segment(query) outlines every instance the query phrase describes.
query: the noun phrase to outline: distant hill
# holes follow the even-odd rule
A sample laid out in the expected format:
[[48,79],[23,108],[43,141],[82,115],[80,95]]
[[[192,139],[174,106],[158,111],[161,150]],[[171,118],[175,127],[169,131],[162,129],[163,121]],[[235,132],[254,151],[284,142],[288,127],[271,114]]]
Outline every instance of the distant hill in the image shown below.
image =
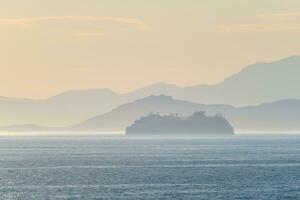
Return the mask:
[[84,131],[124,131],[126,126],[130,125],[137,119],[150,113],[154,113],[158,112],[163,115],[175,113],[179,114],[181,116],[187,116],[196,111],[207,111],[208,115],[222,114],[233,126],[237,132],[300,132],[300,100],[283,100],[272,103],[262,104],[257,106],[241,107],[237,107],[222,105],[209,105],[193,103],[185,101],[173,99],[172,97],[164,96],[151,96],[146,98],[135,101],[135,102],[122,105],[108,113],[97,116],[77,125],[70,127],[69,130]]
[[125,102],[121,101],[118,95],[106,89],[97,89],[95,90],[89,90],[69,91],[47,99],[41,100],[19,99],[0,97],[0,126],[8,126],[16,124],[36,124],[46,126],[67,126],[82,121],[98,114],[108,112],[113,108]]
[[124,131],[127,126],[132,124],[137,119],[150,113],[158,113],[164,115],[173,114],[177,114],[180,116],[187,116],[197,111],[206,111],[208,115],[222,114],[232,125],[234,128],[236,133],[245,132],[249,133],[252,132],[271,133],[278,132],[285,133],[296,132],[300,133],[300,100],[291,99],[278,101],[271,103],[266,103],[256,106],[238,107],[223,105],[213,105],[193,103],[181,100],[177,100],[168,96],[161,95],[159,96],[151,96],[128,103],[122,105],[114,109],[110,112],[93,117],[83,122],[70,126],[59,128],[52,128],[33,125],[26,125],[12,126],[0,128],[0,131],[52,131],[56,132],[71,131],[94,132],[117,132]]
[[178,87],[173,85],[163,84],[158,84],[133,92],[135,96],[142,98],[144,93],[149,90],[153,93],[169,95],[175,98],[199,103],[212,104],[223,104],[239,106],[255,105],[267,102],[272,102],[284,99],[300,99],[300,80],[299,76],[300,72],[300,56],[294,56],[270,63],[258,63],[247,67],[238,73],[227,78],[223,81],[215,85],[201,85],[190,87]]
[[171,114],[177,113],[181,115],[190,115],[194,112],[198,110],[204,110],[210,113],[215,113],[219,111],[227,110],[232,108],[231,106],[219,105],[208,105],[193,103],[181,100],[176,100],[168,96],[161,95],[159,96],[150,96],[146,98],[138,100],[134,102],[125,104],[120,106],[105,114],[94,117],[84,122],[71,127],[70,126],[71,130],[76,130],[87,131],[91,130],[106,131],[116,131],[125,130],[125,127],[132,123],[136,119],[142,116],[147,115],[152,112],[152,113]]
[[256,105],[266,102],[271,102],[278,101],[282,99],[300,99],[300,56],[294,56],[271,63],[259,63],[247,67],[240,72],[215,85],[201,85],[190,87],[179,87],[175,85],[161,83],[152,85],[126,94],[117,94],[108,89],[78,90],[68,91],[47,99],[42,100],[20,99],[0,97],[0,126],[9,126],[15,124],[36,124],[46,126],[67,126],[73,124],[78,123],[94,116],[106,113],[123,104],[152,95],[157,95],[164,94],[179,99],[197,103],[208,104],[223,104],[239,106]]
[[238,131],[243,132],[289,132],[293,132],[300,133],[300,100],[292,99],[282,100],[276,102],[270,103],[266,103],[256,106],[252,106],[237,108],[233,111],[224,114]]
[[294,56],[282,60],[271,63],[258,63],[247,67],[237,74],[226,79],[218,84],[209,86],[203,85],[192,87],[184,88],[182,92],[174,96],[174,97],[191,101],[196,102],[208,103],[213,104],[218,103],[243,106],[260,104],[266,102],[271,102],[283,99],[300,99],[300,80],[299,76],[300,72],[300,56]]
[[201,85],[190,87],[179,87],[175,85],[165,84],[161,83],[152,85],[138,90],[128,94],[127,95],[135,98],[130,99],[138,99],[152,94],[156,95],[163,94],[171,96],[175,98],[199,103],[210,104],[223,104],[239,106],[255,105],[267,102],[272,102],[284,99],[300,99],[300,80],[299,76],[300,72],[300,56],[294,56],[270,63],[259,63],[248,66],[242,70],[240,72],[229,77],[215,85]]

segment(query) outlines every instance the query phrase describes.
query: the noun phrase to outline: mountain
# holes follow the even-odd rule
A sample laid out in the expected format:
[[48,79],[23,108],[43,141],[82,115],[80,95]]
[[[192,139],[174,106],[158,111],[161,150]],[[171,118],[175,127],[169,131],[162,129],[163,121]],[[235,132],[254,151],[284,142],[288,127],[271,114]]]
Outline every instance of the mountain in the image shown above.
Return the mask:
[[137,119],[150,113],[159,113],[164,115],[176,113],[181,116],[187,116],[197,111],[206,111],[209,115],[222,114],[233,126],[237,132],[260,132],[264,133],[275,132],[300,132],[300,100],[283,100],[272,103],[261,104],[257,106],[237,107],[222,105],[210,105],[193,103],[172,98],[172,97],[162,95],[160,96],[152,96],[130,103],[122,105],[108,113],[94,117],[84,122],[68,128],[68,130],[85,131],[98,131],[102,132],[109,131],[124,131],[126,127],[131,124]]
[[285,100],[282,100],[271,103],[266,103],[256,106],[252,106],[237,108],[233,111],[224,114],[238,131],[243,132],[260,132],[264,133],[268,132],[277,133],[275,132],[286,133],[284,132],[293,133],[300,133],[300,100],[294,99],[289,99]]
[[108,113],[94,117],[84,122],[71,127],[71,130],[75,130],[88,131],[92,130],[103,131],[121,131],[125,130],[125,127],[134,122],[138,118],[142,116],[147,115],[150,113],[171,114],[177,113],[181,115],[190,115],[194,112],[198,110],[204,110],[209,112],[207,113],[214,113],[225,110],[231,109],[234,107],[222,105],[208,105],[193,103],[181,100],[176,100],[169,96],[159,95],[161,96],[149,96],[149,97],[137,100],[134,102],[125,104],[120,106]]
[[107,112],[118,105],[125,103],[120,99],[118,94],[113,93],[112,91],[105,89],[96,89],[94,90],[87,90],[69,91],[47,99],[42,100],[20,99],[0,97],[0,126],[8,126],[16,124],[36,124],[46,126],[65,126],[80,122],[98,114]]
[[300,98],[300,80],[299,76],[300,72],[300,56],[293,56],[282,60],[271,63],[258,63],[247,67],[237,74],[230,77],[218,84],[210,86],[206,85],[202,85],[198,86],[185,88],[174,97],[195,102],[212,103],[218,103],[243,106],[248,105],[255,105],[260,103],[277,101],[283,99]]
[[129,99],[135,100],[147,97],[151,95],[159,95],[164,94],[170,96],[175,96],[176,94],[180,94],[183,90],[183,88],[175,85],[174,84],[158,83],[133,91],[125,95]]
[[266,103],[255,106],[237,107],[225,105],[219,105],[215,104],[211,105],[194,103],[175,99],[169,96],[160,95],[158,96],[151,96],[121,105],[109,112],[91,118],[83,122],[71,126],[54,128],[31,125],[27,125],[11,126],[0,128],[0,131],[24,131],[38,131],[61,132],[67,131],[96,132],[120,132],[124,131],[126,127],[132,124],[135,120],[152,113],[158,113],[163,115],[176,114],[180,116],[187,116],[198,111],[206,111],[209,116],[217,114],[223,115],[235,129],[236,133],[249,133],[254,132],[269,133],[273,133],[277,132],[286,133],[296,132],[300,133],[300,100],[294,99],[281,100],[271,103]]
[[300,80],[299,76],[300,72],[300,56],[293,56],[271,63],[258,63],[247,67],[240,71],[240,72],[229,77],[217,84],[213,85],[201,85],[190,87],[180,87],[173,85],[160,83],[146,87],[128,94],[126,95],[132,97],[128,99],[138,99],[152,94],[156,95],[163,94],[171,96],[175,98],[193,102],[208,104],[223,104],[239,106],[255,105],[267,102],[272,102],[284,99],[300,99]]
[[68,91],[44,100],[20,99],[0,97],[0,126],[8,126],[16,124],[36,124],[44,126],[66,126],[78,123],[94,116],[106,113],[120,105],[153,95],[157,95],[164,94],[179,99],[187,101],[205,104],[225,104],[239,106],[255,105],[267,102],[272,102],[284,99],[300,99],[300,78],[298,77],[300,73],[300,56],[294,56],[271,63],[258,63],[247,67],[240,72],[215,85],[201,85],[190,87],[179,87],[175,85],[161,83],[148,86],[126,94],[119,94],[107,89],[80,90]]

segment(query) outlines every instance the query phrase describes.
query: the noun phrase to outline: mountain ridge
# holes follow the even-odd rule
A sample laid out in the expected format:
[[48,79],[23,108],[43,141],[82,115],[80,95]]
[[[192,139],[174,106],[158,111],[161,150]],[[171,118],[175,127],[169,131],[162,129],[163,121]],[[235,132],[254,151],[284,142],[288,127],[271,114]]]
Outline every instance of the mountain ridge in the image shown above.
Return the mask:
[[20,125],[0,128],[0,131],[22,131],[27,132],[31,130],[36,131],[63,132],[120,132],[124,131],[127,126],[131,124],[137,119],[150,113],[159,113],[164,115],[173,114],[177,114],[180,116],[187,116],[198,111],[206,111],[208,115],[222,114],[233,126],[237,133],[250,133],[255,132],[274,133],[281,132],[292,133],[296,132],[300,133],[300,100],[294,99],[287,99],[269,103],[265,103],[255,106],[238,107],[223,105],[208,105],[190,102],[182,100],[178,100],[171,97],[162,95],[156,96],[153,95],[148,97],[124,104],[107,113],[93,117],[80,123],[71,126],[63,127],[43,127],[36,125]]
[[106,113],[123,104],[152,95],[157,95],[164,94],[179,99],[202,104],[219,104],[239,106],[258,105],[265,102],[272,102],[284,99],[300,99],[300,80],[297,75],[300,74],[300,56],[293,56],[269,63],[257,63],[246,67],[239,72],[214,85],[201,85],[182,87],[177,86],[173,84],[158,83],[124,94],[120,94],[106,88],[81,90],[76,90],[66,91],[45,99],[39,100],[8,98],[10,97],[0,97],[0,126],[7,126],[17,124],[36,124],[46,126],[68,126],[85,120],[100,114]]
[[[186,116],[198,111],[205,111],[210,115],[220,114],[230,121],[238,132],[275,132],[284,131],[291,132],[295,131],[300,133],[300,100],[292,99],[281,100],[269,103],[265,103],[255,106],[238,107],[225,105],[210,105],[194,103],[182,100],[178,100],[171,97],[167,97],[163,95],[158,96],[152,96],[122,105],[108,113],[97,116],[73,127],[74,129],[89,130],[89,127],[103,131],[101,125],[106,125],[106,130],[113,131],[120,131],[120,129],[124,130],[128,124],[130,124],[138,118],[153,113],[158,112],[162,114],[178,114],[181,116]],[[115,127],[119,130],[114,130]]]

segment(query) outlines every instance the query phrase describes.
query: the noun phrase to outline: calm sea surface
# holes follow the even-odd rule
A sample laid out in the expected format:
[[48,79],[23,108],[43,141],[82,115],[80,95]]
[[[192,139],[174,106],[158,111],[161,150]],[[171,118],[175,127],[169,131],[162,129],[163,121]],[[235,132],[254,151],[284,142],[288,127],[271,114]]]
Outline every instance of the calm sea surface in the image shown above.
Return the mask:
[[226,138],[158,138],[92,137],[0,137],[0,199],[96,199],[151,199],[155,200],[164,199],[209,199],[216,200],[253,199],[257,200],[284,199],[296,200],[300,198],[300,137],[294,136],[287,137],[255,136],[238,136]]

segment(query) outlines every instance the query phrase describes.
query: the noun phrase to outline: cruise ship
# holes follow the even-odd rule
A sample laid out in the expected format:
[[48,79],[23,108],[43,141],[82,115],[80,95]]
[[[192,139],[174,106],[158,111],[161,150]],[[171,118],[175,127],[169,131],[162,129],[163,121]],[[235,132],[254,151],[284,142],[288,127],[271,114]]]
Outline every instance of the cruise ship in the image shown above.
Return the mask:
[[220,115],[211,116],[207,116],[204,111],[195,112],[195,113],[188,117],[180,117],[176,114],[166,115],[154,114],[152,113],[145,117],[142,117],[134,122],[132,125],[126,128],[126,135],[188,135],[190,134],[195,135],[230,135],[234,134],[234,129],[231,125],[225,118]]

